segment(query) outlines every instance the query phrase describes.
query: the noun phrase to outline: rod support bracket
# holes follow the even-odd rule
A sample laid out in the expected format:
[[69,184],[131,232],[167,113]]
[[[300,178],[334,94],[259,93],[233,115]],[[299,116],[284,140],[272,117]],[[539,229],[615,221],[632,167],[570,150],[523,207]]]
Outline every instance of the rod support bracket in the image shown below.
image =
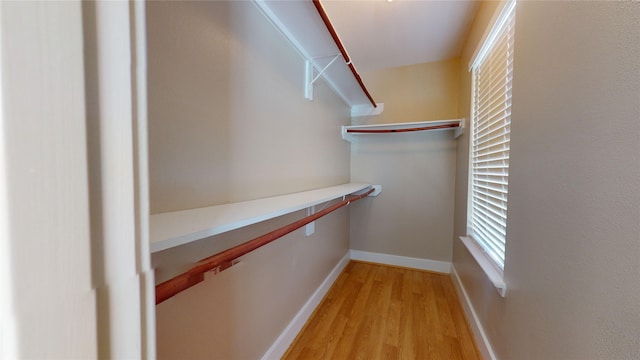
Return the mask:
[[[314,221],[305,225],[305,236],[309,237],[310,236],[315,232],[315,221]],[[314,214],[315,214],[315,205],[312,205],[306,209],[306,216],[310,216]]]
[[239,263],[240,263],[240,259],[233,259],[235,260],[227,261],[206,272],[206,274],[211,275],[216,275],[225,270]]

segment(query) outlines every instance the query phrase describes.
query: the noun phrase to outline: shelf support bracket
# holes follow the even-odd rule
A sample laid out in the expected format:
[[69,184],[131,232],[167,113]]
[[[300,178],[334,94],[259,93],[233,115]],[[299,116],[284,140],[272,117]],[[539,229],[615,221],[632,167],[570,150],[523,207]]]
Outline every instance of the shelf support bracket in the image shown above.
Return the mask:
[[456,138],[456,139],[461,136],[464,132],[465,126],[465,120],[464,118],[460,120],[459,127],[455,129],[454,134],[454,138]]
[[305,89],[304,91],[305,99],[312,101],[313,99],[313,84],[342,54],[338,54],[333,56],[333,58],[325,67],[320,70],[316,76],[314,76],[314,72],[313,59],[305,61]]
[[306,59],[305,64],[305,81],[304,96],[306,100],[311,101],[313,100],[313,81],[312,83],[313,75],[313,65],[311,61]]

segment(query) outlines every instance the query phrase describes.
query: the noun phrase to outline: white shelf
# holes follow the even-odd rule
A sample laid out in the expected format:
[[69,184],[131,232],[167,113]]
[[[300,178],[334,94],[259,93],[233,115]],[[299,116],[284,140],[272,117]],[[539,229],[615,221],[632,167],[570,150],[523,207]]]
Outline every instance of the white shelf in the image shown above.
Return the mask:
[[248,201],[187,210],[156,214],[150,216],[150,224],[151,252],[156,252],[229,231],[287,214],[367,189],[372,185],[362,183],[351,183],[331,187],[303,192]]
[[312,1],[253,0],[254,3],[279,31],[285,36],[304,59],[311,62],[315,70],[315,74],[319,73],[324,69],[321,76],[333,91],[349,105],[356,115],[372,113],[376,113],[368,98],[351,72],[343,57],[339,56],[333,64],[327,66],[340,51],[317,11]]
[[367,136],[383,136],[395,133],[394,132],[368,133],[350,133],[347,131],[351,129],[356,130],[397,130],[398,132],[402,132],[402,130],[435,126],[446,125],[458,125],[458,127],[423,130],[421,131],[454,131],[454,138],[459,137],[464,132],[465,119],[453,119],[449,120],[444,120],[398,123],[386,124],[364,125],[342,126],[342,138],[350,142],[355,141],[358,137]]

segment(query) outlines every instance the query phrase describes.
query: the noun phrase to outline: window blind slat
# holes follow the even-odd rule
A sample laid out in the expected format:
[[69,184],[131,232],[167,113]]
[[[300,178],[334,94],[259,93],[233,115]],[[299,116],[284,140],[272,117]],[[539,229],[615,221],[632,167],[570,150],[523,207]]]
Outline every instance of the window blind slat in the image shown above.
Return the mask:
[[482,214],[478,212],[473,220],[478,223],[478,228],[480,229],[484,239],[488,242],[492,244],[495,251],[499,253],[504,251],[501,246],[499,239],[501,236],[494,231],[488,224],[487,220]]
[[490,241],[491,235],[487,235],[483,230],[481,226],[477,226],[479,230],[477,235],[479,242],[483,245],[483,249],[489,254],[493,257],[499,258],[502,256],[498,253],[500,252],[499,245],[495,245],[495,241]]
[[488,151],[483,154],[473,154],[473,163],[478,165],[485,164],[501,164],[509,161],[508,154],[503,154],[507,151],[496,150],[494,151]]
[[481,134],[484,130],[489,128],[497,123],[501,126],[498,128],[503,128],[508,126],[507,119],[511,117],[510,108],[505,105],[504,104],[504,108],[497,112],[493,114],[493,117],[487,117],[483,122],[478,124],[478,128],[473,131],[477,134],[479,133]]
[[484,225],[481,221],[478,221],[478,234],[475,235],[486,245],[482,248],[495,258],[504,260],[504,250],[500,246],[499,242],[490,234],[485,230]]
[[[478,80],[481,81],[481,85],[478,90],[481,95],[478,98],[478,103],[486,103],[487,99],[498,93],[502,92],[506,85],[510,83],[510,80],[512,76],[512,71],[506,67],[509,66],[512,60],[509,61],[505,61],[505,68],[495,69],[494,72],[488,74],[480,75]],[[484,80],[487,83],[483,83]]]
[[504,84],[502,84],[500,88],[496,89],[496,91],[488,95],[483,101],[478,101],[477,104],[481,106],[475,113],[475,114],[480,122],[488,116],[494,115],[496,107],[502,106],[509,102],[511,95],[512,90],[511,87]]
[[508,42],[509,38],[502,36],[496,39],[496,46],[494,46],[492,53],[487,56],[484,63],[478,66],[477,69],[479,70],[478,73],[481,74],[488,69],[494,68],[499,66],[498,61],[502,58],[501,54],[505,54],[509,52]]
[[[511,82],[503,76],[506,70],[503,69],[494,75],[503,75],[500,77],[486,79],[492,81],[490,84],[483,84],[482,88],[479,88],[478,94],[480,94],[477,100],[478,104],[485,104],[490,101],[491,98],[495,98],[498,94],[504,93],[510,90],[507,85]],[[512,74],[509,70],[506,73],[510,78]]]
[[[503,188],[499,188],[490,186],[485,186],[475,183],[472,185],[478,189],[478,191],[482,191],[482,189],[484,189],[490,191],[504,194],[508,194],[508,189]],[[501,201],[507,200],[505,196],[504,198],[500,198]]]
[[510,127],[502,125],[503,126],[497,126],[494,128],[489,128],[483,133],[478,135],[478,142],[483,144],[488,143],[492,143],[502,138],[509,137],[510,133]]
[[504,250],[500,246],[499,242],[497,242],[493,235],[489,234],[482,225],[483,225],[479,219],[478,223],[481,224],[478,228],[479,228],[479,232],[480,238],[485,245],[484,250],[486,251],[495,258],[504,260]]
[[484,178],[479,178],[474,181],[479,182],[480,182],[496,184],[501,185],[508,185],[508,181],[503,180],[499,180]]
[[485,189],[482,189],[476,186],[476,190],[472,198],[475,202],[475,199],[482,200],[491,203],[496,209],[507,210],[503,203],[506,198],[507,198],[508,194],[507,192],[502,192]]
[[509,169],[508,171],[508,166],[504,166],[500,167],[473,167],[473,175],[479,177],[478,181],[482,181],[484,179],[500,179],[504,180],[504,178],[508,177]]
[[483,144],[483,146],[478,146],[473,148],[473,152],[478,154],[487,149],[494,148],[499,146],[503,146],[500,148],[507,152],[509,151],[509,138],[506,138],[501,141],[493,143]]
[[[478,202],[478,206],[482,209],[479,209],[478,213],[483,215],[488,218],[489,218],[497,225],[501,227],[506,227],[506,222],[502,218],[503,214],[492,209],[485,204],[481,202]],[[503,228],[499,231],[504,232]]]
[[484,66],[480,68],[477,73],[478,79],[482,81],[481,86],[477,88],[485,90],[493,84],[492,80],[501,80],[505,79],[504,74],[510,67],[513,57],[503,55],[502,57],[496,58],[496,57],[489,59],[492,60],[490,66]]

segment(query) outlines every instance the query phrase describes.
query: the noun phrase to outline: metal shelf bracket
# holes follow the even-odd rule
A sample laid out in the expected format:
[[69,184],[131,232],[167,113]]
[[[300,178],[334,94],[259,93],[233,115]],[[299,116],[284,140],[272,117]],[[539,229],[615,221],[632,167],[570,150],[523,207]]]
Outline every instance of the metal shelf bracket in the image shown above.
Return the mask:
[[314,76],[314,71],[315,67],[313,61],[315,59],[307,60],[305,62],[305,84],[304,95],[306,100],[311,101],[313,100],[313,85],[316,80],[321,77],[324,72],[342,55],[340,53],[335,55],[330,55],[334,58],[330,62],[319,71],[317,75]]

